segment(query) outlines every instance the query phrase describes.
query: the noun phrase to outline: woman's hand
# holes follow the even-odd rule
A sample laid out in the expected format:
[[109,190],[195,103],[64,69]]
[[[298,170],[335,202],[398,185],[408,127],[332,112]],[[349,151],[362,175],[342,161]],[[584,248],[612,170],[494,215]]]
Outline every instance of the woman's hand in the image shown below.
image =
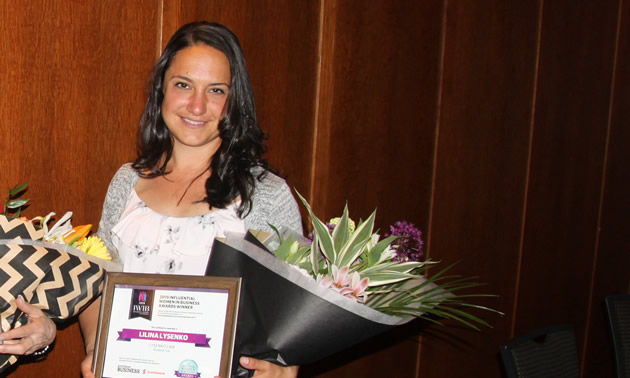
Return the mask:
[[95,377],[92,371],[92,367],[94,354],[92,349],[92,351],[87,352],[85,357],[81,364],[81,371],[83,378],[93,378]]
[[254,378],[296,378],[299,366],[293,366],[283,367],[270,362],[256,359],[249,357],[241,357],[239,361],[242,366],[250,370],[255,370]]
[[28,324],[12,329],[0,334],[0,354],[29,355],[49,345],[54,341],[56,334],[56,324],[51,320],[38,308],[27,303],[21,295],[16,300],[17,308],[28,316]]

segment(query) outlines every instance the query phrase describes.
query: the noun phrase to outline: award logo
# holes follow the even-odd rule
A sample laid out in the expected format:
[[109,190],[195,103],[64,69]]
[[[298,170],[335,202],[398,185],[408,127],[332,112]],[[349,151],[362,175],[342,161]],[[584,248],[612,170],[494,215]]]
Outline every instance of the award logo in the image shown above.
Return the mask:
[[130,305],[129,315],[129,319],[140,317],[148,320],[152,320],[152,312],[154,296],[154,290],[144,289],[132,289],[132,297]]
[[177,377],[192,378],[196,378],[200,377],[199,370],[198,366],[196,362],[192,360],[185,360],[180,363],[178,370],[175,371],[175,376]]

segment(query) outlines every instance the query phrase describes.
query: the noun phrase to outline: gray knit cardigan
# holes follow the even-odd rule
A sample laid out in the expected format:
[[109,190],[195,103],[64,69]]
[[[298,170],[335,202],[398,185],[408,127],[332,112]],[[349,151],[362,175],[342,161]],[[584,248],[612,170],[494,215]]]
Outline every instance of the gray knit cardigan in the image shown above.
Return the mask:
[[[284,226],[302,234],[302,228],[301,219],[297,203],[285,181],[272,173],[268,172],[261,182],[257,180],[254,192],[252,196],[252,207],[250,212],[243,218],[246,228],[271,232],[270,224],[276,227]],[[111,181],[107,192],[97,234],[102,239],[109,250],[114,251],[111,241],[111,230],[119,220],[127,204],[131,191],[139,180],[139,176],[129,162],[120,167]],[[254,171],[255,176],[261,171]]]

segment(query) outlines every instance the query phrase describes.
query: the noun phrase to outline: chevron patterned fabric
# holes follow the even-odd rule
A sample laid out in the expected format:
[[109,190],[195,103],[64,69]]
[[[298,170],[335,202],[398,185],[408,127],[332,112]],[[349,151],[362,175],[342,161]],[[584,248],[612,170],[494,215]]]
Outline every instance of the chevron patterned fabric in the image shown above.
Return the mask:
[[[16,307],[16,299],[20,294],[30,303],[37,306],[52,319],[65,319],[75,315],[101,293],[104,275],[103,267],[73,254],[51,248],[20,243],[24,239],[39,240],[43,235],[43,231],[35,229],[30,223],[0,215],[0,239],[11,240],[0,244],[0,317],[2,329],[6,330],[26,324],[28,318]],[[0,355],[0,372],[17,361],[17,356],[7,355]]]

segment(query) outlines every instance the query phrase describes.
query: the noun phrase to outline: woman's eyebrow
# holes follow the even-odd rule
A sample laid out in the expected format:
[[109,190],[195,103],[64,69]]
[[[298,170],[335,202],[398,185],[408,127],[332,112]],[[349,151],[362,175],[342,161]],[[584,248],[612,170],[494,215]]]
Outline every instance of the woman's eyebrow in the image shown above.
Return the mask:
[[[185,75],[173,75],[173,76],[168,79],[170,80],[175,79],[184,80],[189,82],[193,82],[194,80]],[[216,86],[220,85],[225,86],[229,88],[231,87],[230,84],[223,82],[212,82],[214,83],[209,83],[208,86]]]
[[184,75],[174,75],[170,77],[169,80],[176,79],[183,80],[191,82],[194,81],[188,77]]
[[230,85],[226,83],[222,82],[218,82],[214,83],[211,83],[207,85],[210,86],[225,86],[229,88],[230,88]]

